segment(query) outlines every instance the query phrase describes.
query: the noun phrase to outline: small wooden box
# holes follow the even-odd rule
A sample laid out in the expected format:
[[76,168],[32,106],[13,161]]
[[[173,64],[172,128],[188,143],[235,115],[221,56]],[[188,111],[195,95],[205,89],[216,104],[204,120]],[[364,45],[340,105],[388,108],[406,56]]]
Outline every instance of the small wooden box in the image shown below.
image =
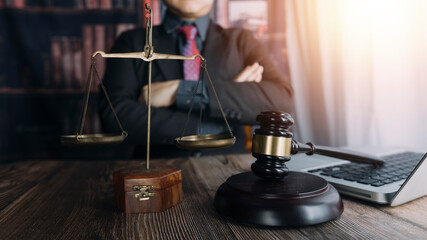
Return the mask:
[[180,169],[171,167],[166,165],[157,165],[151,167],[149,170],[141,168],[132,168],[120,170],[113,173],[114,190],[116,206],[121,210],[127,213],[161,212],[181,202],[182,200],[182,178]]

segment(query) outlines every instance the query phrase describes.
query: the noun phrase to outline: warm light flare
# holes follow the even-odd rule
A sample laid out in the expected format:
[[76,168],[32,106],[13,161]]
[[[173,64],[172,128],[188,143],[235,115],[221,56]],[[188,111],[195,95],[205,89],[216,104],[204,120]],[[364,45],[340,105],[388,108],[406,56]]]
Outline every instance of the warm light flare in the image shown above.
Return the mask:
[[[424,136],[427,132],[424,122],[427,117],[427,77],[427,1],[419,0],[327,0],[323,1],[291,1],[288,7],[297,12],[290,12],[289,53],[293,81],[303,81],[295,84],[297,95],[297,112],[303,112],[308,118],[313,110],[323,109],[324,115],[327,134],[323,133],[318,135],[329,135],[331,145],[352,145],[365,144],[427,146],[427,141]],[[320,84],[321,89],[310,90],[306,88]],[[401,139],[414,139],[404,143]],[[306,51],[294,51],[305,47]],[[310,66],[309,72],[303,66]],[[292,29],[292,24],[297,24],[296,28]],[[319,131],[317,127],[311,131]],[[303,93],[308,90],[309,94]],[[302,104],[298,104],[299,99]]]

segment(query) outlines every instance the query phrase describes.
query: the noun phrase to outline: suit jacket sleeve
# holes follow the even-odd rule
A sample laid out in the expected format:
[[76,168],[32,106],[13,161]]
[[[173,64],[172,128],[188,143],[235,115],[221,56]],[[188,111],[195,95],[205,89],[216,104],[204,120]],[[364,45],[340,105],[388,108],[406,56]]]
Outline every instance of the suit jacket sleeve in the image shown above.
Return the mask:
[[[289,78],[284,76],[277,67],[269,54],[262,44],[254,38],[252,33],[246,30],[234,29],[219,29],[221,39],[225,39],[224,44],[218,47],[222,48],[225,56],[221,58],[222,67],[216,71],[225,72],[214,79],[214,86],[228,120],[233,123],[246,124],[255,124],[256,117],[261,111],[268,110],[275,110],[293,113],[293,90]],[[236,83],[231,80],[248,65],[252,64],[257,62],[264,67],[261,83],[250,82]],[[220,118],[221,114],[211,89],[209,87],[209,99],[210,116],[216,118]]]
[[[106,72],[103,80],[109,96],[125,131],[129,134],[126,141],[129,143],[146,144],[147,117],[148,113],[147,106],[138,103],[137,100],[142,88],[148,77],[148,64],[142,60],[138,59],[107,59],[107,63]],[[178,111],[172,107],[168,108],[152,108],[151,113],[151,144],[170,144],[175,137],[181,136],[181,132],[187,117],[187,112]],[[142,30],[134,30],[123,34],[118,38],[111,52],[141,52],[143,47],[144,39],[137,37],[146,33]],[[100,93],[100,114],[102,121],[103,127],[106,132],[120,132],[120,130],[108,103],[102,93]],[[197,115],[191,115],[189,121],[186,132],[196,132],[197,124],[199,120]]]

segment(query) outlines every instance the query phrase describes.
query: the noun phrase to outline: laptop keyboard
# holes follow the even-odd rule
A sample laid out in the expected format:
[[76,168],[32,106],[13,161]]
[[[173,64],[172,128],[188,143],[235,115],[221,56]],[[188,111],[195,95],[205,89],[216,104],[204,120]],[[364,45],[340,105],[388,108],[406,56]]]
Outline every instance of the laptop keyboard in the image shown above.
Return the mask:
[[423,153],[407,152],[400,153],[384,156],[385,163],[381,166],[375,166],[371,164],[350,163],[337,166],[328,167],[307,171],[311,173],[320,173],[320,175],[329,176],[334,178],[347,180],[373,186],[378,187],[405,179],[409,176],[423,156]]

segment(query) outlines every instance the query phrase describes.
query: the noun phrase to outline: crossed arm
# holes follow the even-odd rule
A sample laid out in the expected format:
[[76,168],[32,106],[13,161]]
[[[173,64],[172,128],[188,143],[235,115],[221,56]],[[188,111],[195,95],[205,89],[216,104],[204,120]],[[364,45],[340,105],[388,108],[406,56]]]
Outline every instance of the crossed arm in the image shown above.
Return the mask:
[[[152,89],[151,103],[152,107],[168,107],[174,104],[176,100],[176,96],[180,82],[180,80],[169,80],[171,81],[158,82],[152,83]],[[261,82],[264,69],[258,62],[252,64],[245,67],[233,80],[233,82],[241,83],[246,82]],[[142,104],[147,104],[148,100],[148,85],[145,85],[142,89],[140,96],[138,98],[138,102]]]

